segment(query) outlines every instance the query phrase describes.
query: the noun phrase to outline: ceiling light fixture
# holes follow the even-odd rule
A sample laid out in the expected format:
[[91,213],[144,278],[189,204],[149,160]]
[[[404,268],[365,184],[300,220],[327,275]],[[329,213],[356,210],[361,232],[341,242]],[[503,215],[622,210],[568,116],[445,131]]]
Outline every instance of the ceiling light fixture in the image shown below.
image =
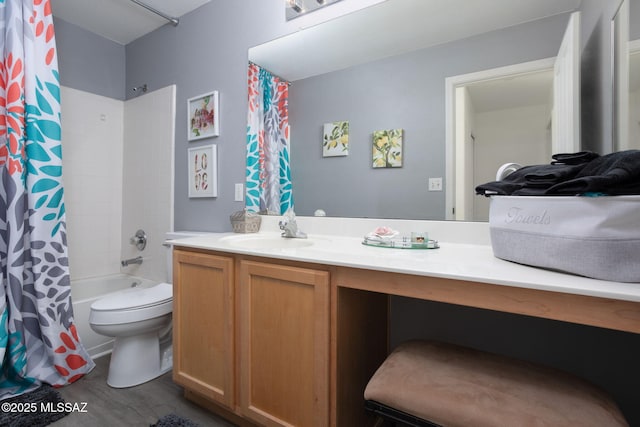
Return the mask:
[[[331,5],[342,0],[284,0],[285,10],[285,16],[286,20],[289,20],[297,18]],[[377,2],[381,0],[373,0]]]
[[298,13],[302,13],[303,11],[303,9],[301,5],[299,4],[298,0],[287,0],[288,2],[289,7]]

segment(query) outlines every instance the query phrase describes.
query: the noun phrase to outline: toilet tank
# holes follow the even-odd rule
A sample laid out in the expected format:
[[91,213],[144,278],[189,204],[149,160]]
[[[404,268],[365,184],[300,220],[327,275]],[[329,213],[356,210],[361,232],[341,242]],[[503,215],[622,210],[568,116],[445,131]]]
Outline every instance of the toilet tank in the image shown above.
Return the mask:
[[172,252],[173,246],[171,242],[172,240],[199,236],[197,235],[207,234],[207,232],[189,231],[173,231],[165,233],[165,240],[164,245],[166,249],[166,270],[167,274],[165,279],[167,283],[172,283],[173,276],[172,275]]

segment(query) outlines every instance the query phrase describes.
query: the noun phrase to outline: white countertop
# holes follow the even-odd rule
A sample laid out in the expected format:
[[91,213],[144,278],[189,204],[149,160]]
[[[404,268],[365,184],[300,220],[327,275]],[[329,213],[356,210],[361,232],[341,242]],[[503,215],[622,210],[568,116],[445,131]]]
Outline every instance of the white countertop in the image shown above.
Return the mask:
[[[269,239],[279,239],[279,232],[262,232],[255,234],[211,233],[195,237],[173,240],[174,245],[223,252],[330,265],[469,281],[541,290],[640,302],[640,283],[620,283],[593,279],[520,265],[494,257],[491,247],[483,237],[472,239],[473,243],[462,243],[453,235],[451,239],[431,233],[431,237],[439,240],[440,248],[427,250],[371,247],[362,244],[363,237],[326,234],[309,234],[309,241],[313,242],[312,246],[285,248],[250,248],[238,246],[238,241],[259,236]],[[415,222],[410,225],[415,228],[417,223],[423,228],[440,223]],[[308,222],[306,230],[322,229]],[[272,221],[267,226],[261,229],[273,230]],[[300,226],[305,221],[298,221]],[[446,229],[439,228],[444,233]]]

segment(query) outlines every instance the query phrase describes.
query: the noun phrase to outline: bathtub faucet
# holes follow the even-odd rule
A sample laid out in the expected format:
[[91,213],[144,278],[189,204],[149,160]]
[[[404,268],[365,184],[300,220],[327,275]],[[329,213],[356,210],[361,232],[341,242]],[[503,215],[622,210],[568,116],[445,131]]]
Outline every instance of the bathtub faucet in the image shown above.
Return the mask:
[[122,260],[121,263],[122,266],[125,267],[129,266],[131,264],[137,264],[139,265],[143,263],[143,259],[142,256],[138,256],[138,257],[130,259]]

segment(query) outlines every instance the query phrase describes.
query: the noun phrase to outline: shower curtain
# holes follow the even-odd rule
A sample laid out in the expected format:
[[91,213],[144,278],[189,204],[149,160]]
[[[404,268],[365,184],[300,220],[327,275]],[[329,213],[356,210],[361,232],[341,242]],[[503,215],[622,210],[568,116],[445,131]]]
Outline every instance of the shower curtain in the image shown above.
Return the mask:
[[0,113],[0,275],[2,282],[0,289],[0,400],[38,388],[43,382],[58,387],[74,381],[92,369],[94,364],[79,341],[73,319],[66,239],[61,162],[60,92],[53,22],[49,0],[0,0]]
[[246,207],[248,211],[272,214],[284,214],[293,204],[293,200],[289,154],[290,156],[288,110],[288,82],[274,75],[257,65],[249,62],[248,73],[248,97],[247,154],[246,185]]

